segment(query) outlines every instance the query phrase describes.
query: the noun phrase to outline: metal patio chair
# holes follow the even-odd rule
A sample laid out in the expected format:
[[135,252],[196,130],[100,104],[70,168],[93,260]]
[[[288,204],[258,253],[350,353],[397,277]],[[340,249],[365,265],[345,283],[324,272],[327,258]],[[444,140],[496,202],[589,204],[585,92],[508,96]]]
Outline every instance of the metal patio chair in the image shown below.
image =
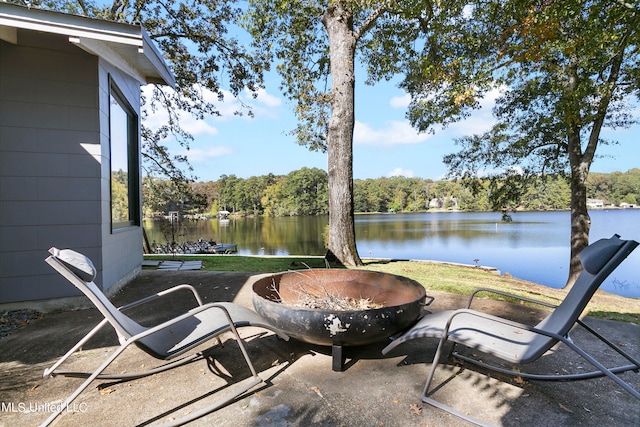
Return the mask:
[[[610,238],[598,240],[584,249],[580,254],[583,270],[570,291],[558,306],[524,297],[486,288],[477,289],[470,297],[465,309],[449,310],[426,315],[412,328],[383,349],[383,354],[387,354],[402,343],[417,338],[439,338],[439,343],[421,397],[422,401],[473,423],[485,424],[430,397],[430,388],[434,373],[439,363],[444,344],[452,342],[451,356],[496,372],[536,380],[579,380],[607,376],[636,398],[640,399],[640,393],[620,378],[617,374],[628,371],[639,371],[640,360],[636,359],[584,323],[579,317],[597,289],[608,275],[638,246],[638,242],[621,240],[617,234]],[[537,360],[560,341],[594,366],[595,370],[590,372],[562,375],[529,374],[502,368],[459,353],[455,349],[456,345],[461,345],[515,364],[526,364]],[[552,312],[534,327],[470,309],[474,297],[480,292],[490,292],[553,308]],[[570,339],[569,333],[576,323],[628,360],[630,364],[611,368],[607,368]]]
[[[234,336],[252,375],[238,390],[206,407],[187,416],[174,421],[169,425],[180,425],[201,417],[229,403],[263,381],[256,371],[249,357],[245,345],[236,328],[243,326],[256,326],[272,330],[285,340],[290,339],[260,319],[256,313],[245,307],[232,303],[220,302],[204,304],[196,289],[189,285],[179,285],[118,308],[113,305],[93,282],[97,272],[90,259],[80,253],[67,249],[50,248],[50,255],[45,261],[87,296],[105,318],[88,333],[59,360],[52,366],[44,371],[43,377],[58,375],[87,378],[60,406],[60,410],[52,414],[42,425],[47,426],[96,379],[122,380],[135,379],[165,371],[202,357],[206,350],[184,355],[190,350],[213,338],[217,338],[217,343],[221,344],[219,336],[229,330]],[[196,307],[183,314],[152,327],[144,327],[125,315],[124,311],[180,290],[191,291],[197,303]],[[111,325],[116,332],[120,345],[94,372],[90,373],[57,370],[60,365],[107,324]],[[173,361],[146,371],[126,374],[102,374],[105,370],[131,343],[157,359]]]

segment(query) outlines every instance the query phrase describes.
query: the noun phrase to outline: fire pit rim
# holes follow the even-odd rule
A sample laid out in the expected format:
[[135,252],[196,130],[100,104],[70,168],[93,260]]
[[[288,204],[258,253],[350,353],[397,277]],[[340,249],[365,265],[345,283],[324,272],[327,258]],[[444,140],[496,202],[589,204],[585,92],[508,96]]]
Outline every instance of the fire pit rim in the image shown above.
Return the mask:
[[[338,343],[342,345],[361,345],[378,341],[404,329],[417,320],[427,300],[426,289],[423,285],[413,279],[391,273],[360,269],[345,270],[341,269],[311,269],[302,271],[310,271],[317,273],[341,274],[339,272],[350,272],[357,277],[361,275],[384,276],[403,284],[404,288],[412,289],[410,293],[416,294],[401,303],[374,308],[348,310],[302,307],[271,299],[257,291],[256,288],[261,285],[264,290],[266,280],[276,278],[280,279],[285,275],[294,274],[301,271],[293,270],[269,274],[261,277],[254,282],[251,287],[254,308],[260,316],[275,327],[295,338],[308,342],[323,345],[334,345]],[[347,332],[338,336],[322,337],[317,335],[309,337],[283,327],[282,319],[274,318],[271,310],[284,310],[293,315],[286,317],[302,316],[306,317],[339,316],[345,318],[360,318],[369,321],[381,321],[388,322],[389,315],[395,315],[403,326],[389,334],[387,322],[383,331],[378,331],[378,334],[367,331],[367,337],[351,335],[355,332]],[[411,320],[406,319],[409,315]],[[375,335],[380,335],[379,339]]]
[[[326,311],[344,313],[348,313],[352,312],[359,313],[365,311],[372,311],[391,308],[399,306],[418,300],[426,299],[426,288],[420,283],[413,279],[393,273],[382,272],[373,270],[359,269],[347,269],[329,268],[325,269],[319,268],[310,268],[305,270],[288,270],[269,274],[256,280],[251,286],[252,296],[257,296],[269,302],[285,306],[289,309],[315,311]],[[380,275],[392,277],[402,282],[412,282],[419,285],[418,289],[421,289],[421,295],[412,301],[391,305],[383,305],[380,307],[365,309],[343,309],[315,308],[303,307],[282,302],[282,300],[278,301],[259,294],[255,290],[256,284],[269,277],[273,278],[277,276],[282,276],[286,274],[302,274],[305,272],[327,272],[325,271],[352,272],[356,272],[365,274],[372,273],[375,275]],[[423,302],[421,305],[426,306]]]

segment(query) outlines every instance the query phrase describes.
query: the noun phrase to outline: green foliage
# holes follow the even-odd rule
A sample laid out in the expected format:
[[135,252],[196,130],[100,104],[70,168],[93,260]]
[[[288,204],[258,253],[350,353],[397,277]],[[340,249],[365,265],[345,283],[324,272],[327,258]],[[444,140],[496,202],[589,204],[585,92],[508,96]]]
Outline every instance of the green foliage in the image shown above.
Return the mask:
[[[444,158],[452,177],[475,178],[492,174],[490,199],[493,206],[503,205],[506,219],[511,206],[520,204],[532,182],[545,175],[566,175],[570,177],[571,247],[567,285],[572,285],[582,269],[578,253],[588,245],[590,224],[587,201],[587,179],[599,145],[611,143],[600,137],[603,128],[625,128],[635,123],[632,99],[640,95],[640,81],[638,73],[640,66],[640,8],[635,4],[605,0],[571,0],[554,2],[531,0],[507,0],[469,4],[466,18],[436,32],[434,44],[451,53],[457,48],[451,44],[459,43],[462,55],[436,57],[431,46],[416,61],[417,66],[426,72],[423,79],[409,78],[403,83],[412,95],[409,117],[418,128],[424,130],[436,122],[444,122],[460,109],[476,106],[478,98],[494,87],[500,92],[493,111],[498,123],[482,135],[470,135],[458,140],[461,150]],[[421,87],[422,79],[432,82]],[[413,95],[422,90],[422,96]]]
[[189,213],[201,212],[209,206],[206,194],[192,191],[191,187],[185,182],[156,178],[149,176],[145,176],[142,181],[143,205],[143,217],[151,217],[161,215],[165,215],[171,211],[177,211],[182,214]]
[[[353,137],[355,118],[355,103],[356,59],[367,69],[367,84],[410,70],[409,64],[416,55],[415,46],[422,46],[426,40],[424,36],[433,31],[432,21],[450,22],[463,13],[463,2],[412,2],[333,0],[315,1],[281,1],[251,0],[246,11],[246,27],[253,37],[255,47],[277,63],[277,69],[282,78],[282,87],[286,96],[294,103],[298,126],[292,133],[296,136],[297,142],[314,150],[326,150],[328,154],[330,228],[328,248],[346,265],[361,265],[355,242],[353,176]],[[407,194],[398,191],[389,209],[404,210]]]
[[111,174],[111,220],[114,222],[127,221],[129,218],[129,206],[128,183],[127,173],[121,170]]
[[[494,204],[491,193],[507,182],[492,178],[468,180],[453,180],[433,181],[429,179],[399,177],[354,180],[355,211],[363,213],[386,212],[411,212],[432,210],[493,211],[507,213],[512,210],[565,210],[570,208],[571,192],[567,178],[562,175],[550,176],[534,176],[519,184],[523,186],[518,197],[507,204]],[[199,212],[216,214],[221,206],[226,206],[232,212],[242,215],[284,216],[299,215],[325,215],[328,209],[326,172],[316,168],[303,168],[284,176],[269,175],[245,179],[223,175],[219,181],[192,184],[192,192],[207,202],[201,204]],[[635,168],[623,173],[617,172],[609,174],[591,173],[587,182],[587,197],[602,200],[606,206],[623,203],[636,204],[640,197],[640,169]],[[145,215],[149,216],[154,212],[165,214],[170,210],[176,210],[177,203],[170,203],[148,191],[162,191],[164,196],[180,201],[181,192],[171,193],[171,182],[164,180],[155,180],[152,187],[146,178],[143,182]],[[237,203],[223,201],[222,192],[237,198]],[[194,204],[188,199],[185,204],[188,208]]]
[[566,209],[570,206],[571,196],[570,188],[567,179],[562,176],[547,176],[543,177],[539,177],[534,181],[533,185],[526,190],[521,200],[521,205],[524,209],[531,210],[558,209]]
[[610,174],[591,173],[587,182],[587,190],[590,197],[604,200],[612,204],[619,205],[624,202],[634,204],[640,202],[640,169],[635,168],[624,173],[618,172],[614,172]]
[[325,215],[328,210],[328,177],[326,172],[317,168],[302,168],[287,175],[277,177],[272,174],[244,179],[231,175],[224,175],[216,182],[192,183],[188,193],[177,192],[175,186],[171,181],[147,178],[143,182],[143,190],[146,215],[155,212],[166,214],[175,203],[167,203],[165,196],[175,201],[181,201],[191,208],[195,205],[194,200],[199,201],[200,212],[216,213],[220,210],[227,210],[235,214],[246,215],[284,216],[293,215]]
[[329,97],[326,91],[329,74],[329,45],[320,20],[324,10],[327,6],[326,2],[290,1],[250,1],[244,20],[244,25],[253,37],[253,43],[257,50],[269,55],[269,59],[277,63],[276,68],[282,79],[281,88],[286,96],[294,103],[294,110],[298,120],[298,126],[291,133],[296,135],[298,143],[306,145],[313,150],[325,150],[328,119]]
[[281,196],[285,199],[285,203],[290,215],[319,215],[328,213],[328,177],[326,171],[316,168],[304,168],[291,172],[283,181]]
[[[553,2],[540,2],[525,0],[512,0],[504,2],[491,2],[469,10],[473,20],[457,29],[466,38],[473,36],[483,39],[480,60],[469,51],[459,60],[481,80],[492,78],[501,91],[493,111],[498,123],[485,134],[468,136],[457,141],[461,150],[444,158],[452,176],[461,177],[496,171],[497,182],[514,184],[507,189],[496,188],[494,204],[519,203],[529,186],[520,183],[546,174],[571,176],[575,186],[572,191],[581,192],[599,144],[613,143],[600,138],[601,129],[627,127],[636,122],[632,114],[632,95],[640,95],[640,80],[638,76],[640,57],[637,47],[640,42],[640,9],[616,2],[602,0]],[[460,91],[448,89],[439,96],[453,104]],[[586,206],[580,197],[575,197],[578,211]],[[426,119],[417,118],[419,128],[427,125]],[[474,83],[469,90],[479,90]]]

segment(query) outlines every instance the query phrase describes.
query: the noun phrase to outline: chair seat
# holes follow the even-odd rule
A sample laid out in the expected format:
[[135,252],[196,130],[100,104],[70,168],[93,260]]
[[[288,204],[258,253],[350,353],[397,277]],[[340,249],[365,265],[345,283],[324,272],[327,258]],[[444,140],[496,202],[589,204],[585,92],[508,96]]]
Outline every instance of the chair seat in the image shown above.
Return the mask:
[[[200,344],[229,330],[230,326],[225,314],[221,309],[213,307],[196,314],[139,340],[135,343],[146,352],[157,358],[166,360],[177,356]],[[253,326],[274,329],[271,325],[264,322],[256,313],[245,307],[232,303],[216,303],[217,306],[224,306],[229,313],[236,327]]]
[[[555,344],[556,340],[527,330],[523,324],[521,329],[504,323],[504,319],[485,314],[480,317],[463,311],[454,317],[449,330],[449,340],[514,363],[527,363],[533,361],[543,354]],[[448,319],[456,312],[452,310],[447,310],[426,315],[408,331],[388,345],[383,351],[384,354],[406,341],[418,338],[442,338]]]

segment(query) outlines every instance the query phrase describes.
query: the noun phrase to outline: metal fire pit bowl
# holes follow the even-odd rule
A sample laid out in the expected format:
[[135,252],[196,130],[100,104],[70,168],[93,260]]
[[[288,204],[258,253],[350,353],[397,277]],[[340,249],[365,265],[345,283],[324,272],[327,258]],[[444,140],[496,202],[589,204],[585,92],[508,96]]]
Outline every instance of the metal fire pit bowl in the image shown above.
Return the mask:
[[[333,370],[342,370],[344,361],[342,354],[342,346],[355,346],[368,344],[380,341],[409,327],[418,319],[426,298],[425,288],[418,282],[404,277],[385,273],[362,270],[332,269],[309,269],[276,274],[262,278],[254,283],[252,297],[255,310],[264,319],[276,328],[296,339],[316,345],[332,346]],[[343,309],[308,308],[299,306],[301,295],[304,300],[309,294],[321,297],[328,295],[337,296],[341,298],[367,299],[376,304],[376,308],[341,310]]]

